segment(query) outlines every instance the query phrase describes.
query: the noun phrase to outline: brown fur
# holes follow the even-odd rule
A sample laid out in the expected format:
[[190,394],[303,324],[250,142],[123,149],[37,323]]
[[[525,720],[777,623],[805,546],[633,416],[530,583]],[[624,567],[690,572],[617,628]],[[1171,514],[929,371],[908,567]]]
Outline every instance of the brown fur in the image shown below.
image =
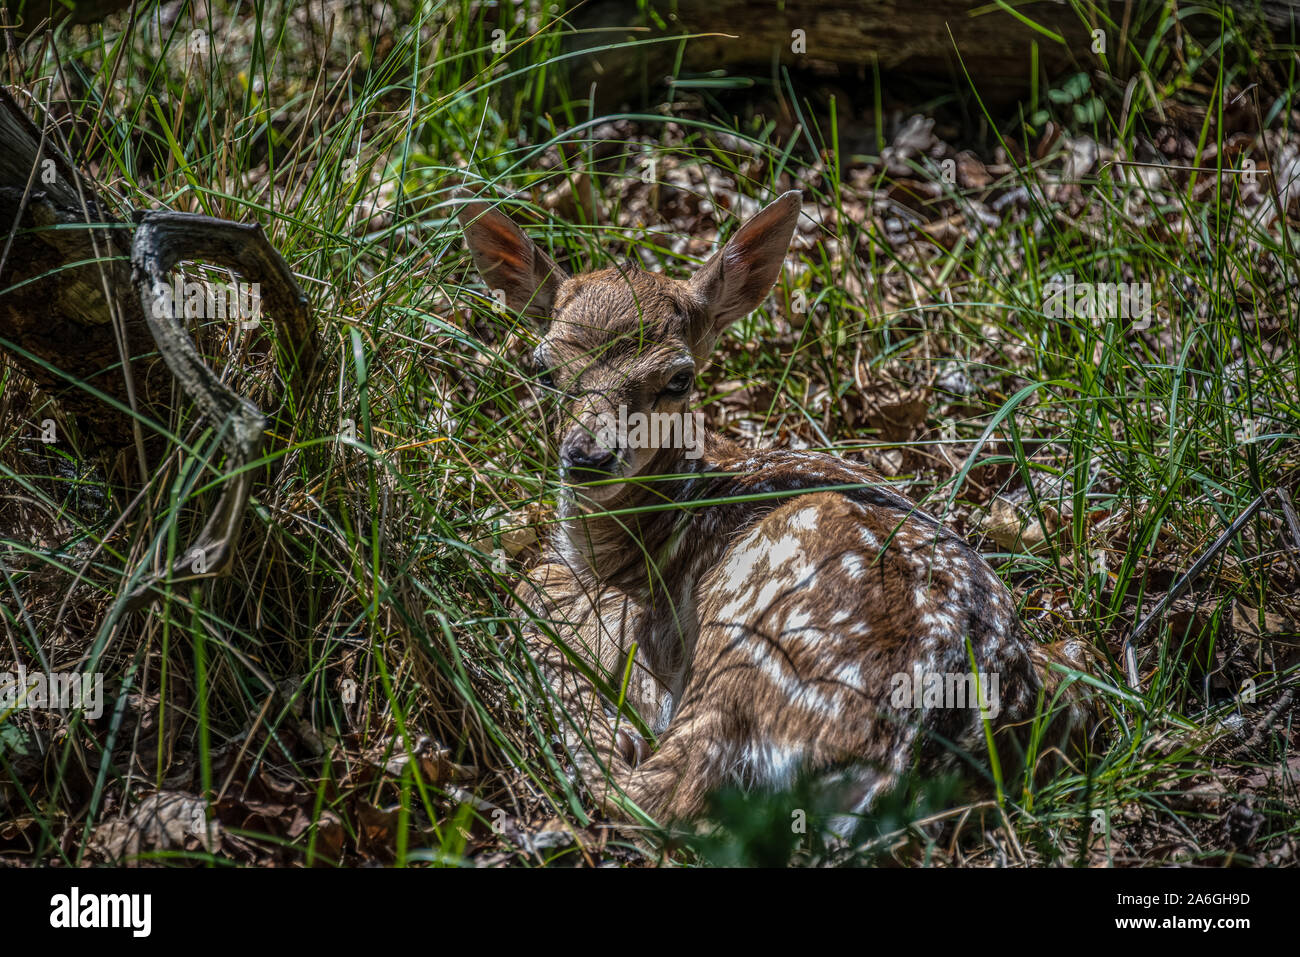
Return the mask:
[[[798,773],[849,770],[853,786],[844,810],[858,813],[913,762],[933,770],[984,748],[984,725],[976,708],[898,708],[890,695],[898,676],[969,673],[972,653],[980,671],[1000,677],[998,727],[1025,729],[1034,716],[1050,656],[1025,638],[1009,591],[974,550],[863,466],[812,452],[747,452],[718,435],[705,434],[698,458],[681,448],[636,448],[601,437],[600,419],[618,411],[686,415],[691,391],[673,392],[667,384],[700,371],[724,326],[758,306],[775,280],[800,208],[797,194],[786,194],[749,222],[688,282],[640,271],[609,269],[569,278],[505,218],[479,201],[467,202],[460,215],[481,274],[519,311],[544,301],[552,322],[535,355],[559,399],[553,431],[565,468],[564,520],[546,563],[531,572],[532,604],[571,650],[617,685],[630,653],[635,655],[627,699],[659,736],[657,751],[634,734],[561,648],[531,629],[532,651],[549,676],[576,738],[587,736],[593,748],[573,747],[580,769],[604,806],[615,810],[619,791],[648,814],[677,820],[698,814],[709,791],[728,781],[762,787],[787,787]],[[603,455],[608,482],[584,485],[573,477]],[[1065,699],[1077,721],[1075,694]]]

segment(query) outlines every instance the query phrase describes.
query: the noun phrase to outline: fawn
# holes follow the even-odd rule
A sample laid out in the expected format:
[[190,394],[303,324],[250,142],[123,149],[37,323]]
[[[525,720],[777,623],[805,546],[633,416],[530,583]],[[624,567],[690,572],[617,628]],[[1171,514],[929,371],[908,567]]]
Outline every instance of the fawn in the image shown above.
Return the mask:
[[[777,790],[804,773],[837,775],[844,814],[858,815],[910,766],[936,769],[985,744],[985,726],[1027,728],[1044,699],[1073,714],[1073,689],[1047,668],[1053,654],[1030,641],[1022,630],[1011,593],[973,548],[861,465],[811,451],[747,451],[717,433],[696,434],[693,441],[646,442],[645,431],[610,427],[631,415],[685,420],[695,379],[726,326],[757,308],[774,286],[801,209],[800,194],[791,190],[754,215],[686,282],[628,266],[569,276],[504,214],[463,192],[458,216],[478,272],[512,310],[550,321],[534,353],[540,383],[558,402],[555,431],[562,479],[561,519],[546,562],[529,574],[537,605],[569,652],[532,627],[529,646],[578,734],[588,733],[588,748],[570,746],[579,771],[606,811],[626,810],[625,799],[653,818],[684,819],[700,814],[710,791],[727,782]],[[653,753],[583,672],[599,671],[618,690],[627,674],[626,698],[659,738]],[[950,693],[965,682],[966,701],[955,706]]]

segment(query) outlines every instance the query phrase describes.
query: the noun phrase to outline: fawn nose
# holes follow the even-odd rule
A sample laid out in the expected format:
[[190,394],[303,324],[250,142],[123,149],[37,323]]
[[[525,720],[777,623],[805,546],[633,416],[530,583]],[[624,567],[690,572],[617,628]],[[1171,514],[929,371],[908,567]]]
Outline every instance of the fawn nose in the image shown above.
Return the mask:
[[616,455],[610,450],[599,447],[589,449],[573,448],[563,451],[562,456],[566,467],[572,472],[576,473],[585,472],[596,473],[603,476],[612,473]]
[[576,478],[584,477],[594,479],[608,476],[613,472],[616,460],[615,452],[596,441],[590,436],[580,435],[565,442],[561,450],[561,458],[567,470]]

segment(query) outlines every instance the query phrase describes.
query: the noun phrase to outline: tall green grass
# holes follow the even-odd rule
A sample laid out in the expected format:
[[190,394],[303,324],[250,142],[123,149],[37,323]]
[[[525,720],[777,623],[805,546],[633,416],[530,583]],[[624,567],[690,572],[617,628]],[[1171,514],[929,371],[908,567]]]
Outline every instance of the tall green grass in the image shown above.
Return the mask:
[[[949,860],[957,836],[972,863],[1132,861],[1152,852],[1125,820],[1179,835],[1186,859],[1221,860],[1234,853],[1170,796],[1222,760],[1220,721],[1241,708],[1197,666],[1214,638],[1159,626],[1142,649],[1143,687],[1129,688],[1118,649],[1143,607],[1264,489],[1296,485],[1299,359],[1292,233],[1244,221],[1214,110],[1262,72],[1274,80],[1258,98],[1264,124],[1287,129],[1296,83],[1283,51],[1258,52],[1232,23],[1217,46],[1171,62],[1167,5],[1145,5],[1155,37],[1123,46],[1127,75],[1098,75],[1011,118],[983,112],[977,76],[966,99],[926,104],[934,112],[971,110],[991,133],[977,148],[1006,155],[1001,181],[1028,189],[1025,212],[947,242],[892,246],[854,198],[863,164],[839,152],[840,103],[820,114],[788,74],[765,86],[799,117],[793,135],[708,87],[680,86],[674,111],[601,117],[566,82],[564,17],[528,4],[529,22],[467,1],[387,8],[382,23],[346,4],[332,24],[308,8],[259,1],[162,22],[151,5],[91,27],[60,27],[47,45],[33,44],[16,80],[70,114],[73,152],[122,211],[164,207],[261,222],[312,298],[325,347],[316,401],[270,442],[233,575],[174,589],[145,614],[122,614],[122,586],[155,549],[179,551],[210,509],[224,475],[210,424],[182,406],[166,424],[174,446],[139,498],[69,444],[37,447],[26,424],[57,413],[18,393],[7,366],[0,468],[13,497],[3,534],[5,631],[25,659],[106,672],[112,720],[33,730],[4,715],[0,778],[31,845],[23,860],[82,864],[94,829],[143,792],[190,787],[222,815],[222,800],[267,777],[292,783],[312,823],[295,836],[227,824],[227,832],[296,863],[328,864],[332,817],[345,834],[346,858],[457,865],[514,848],[516,862],[843,860],[832,849],[791,846],[760,799],[719,798],[724,831],[674,851],[617,835],[603,846],[570,770],[543,687],[521,644],[513,593],[531,548],[507,564],[489,552],[527,523],[547,532],[554,477],[526,354],[538,330],[494,308],[471,271],[456,230],[450,188],[464,181],[501,196],[557,259],[582,269],[642,255],[681,276],[699,259],[641,221],[648,191],[675,188],[668,175],[709,167],[755,198],[788,181],[835,214],[762,310],[734,329],[700,395],[716,420],[732,383],[754,389],[746,414],[762,444],[798,439],[872,460],[892,447],[908,452],[896,482],[975,538],[996,493],[1020,494],[1023,525],[1050,529],[1043,542],[988,547],[1021,596],[1028,625],[1042,640],[1080,639],[1095,653],[1102,711],[1088,758],[1045,783],[1017,781],[1005,806],[946,812],[923,786],[886,801],[859,863],[897,852],[912,861]],[[1060,146],[1032,160],[1049,121],[1129,151],[1152,133],[1158,104],[1190,97],[1209,100],[1200,145],[1219,145],[1208,171],[1155,182],[1113,162],[1082,183],[1092,198],[1080,216],[1041,192],[1041,170],[1061,168]],[[1229,547],[1195,594],[1227,617],[1231,601],[1271,608],[1287,578],[1280,525],[1263,516]],[[980,385],[973,399],[952,402],[929,390],[924,421],[902,443],[870,434],[847,411],[870,382],[927,383],[952,360]],[[1158,308],[1148,336],[1116,323],[1044,315],[1044,286],[1051,276],[1152,283]],[[268,336],[211,325],[194,332],[226,381],[271,412],[280,390]],[[587,174],[607,219],[553,217],[538,201]],[[1259,861],[1296,834],[1295,818],[1275,809],[1246,856]],[[557,817],[579,837],[550,851],[516,838]],[[1259,681],[1259,710],[1296,679],[1294,670]],[[232,857],[198,850],[175,856],[216,865]],[[934,163],[915,161],[912,178],[935,183]],[[963,210],[967,191],[950,183],[943,198]],[[1176,224],[1164,229],[1134,220],[1134,210]],[[378,813],[387,839],[368,845]],[[34,792],[28,761],[47,769]],[[796,325],[796,293],[812,306]],[[828,241],[858,254],[835,261]]]

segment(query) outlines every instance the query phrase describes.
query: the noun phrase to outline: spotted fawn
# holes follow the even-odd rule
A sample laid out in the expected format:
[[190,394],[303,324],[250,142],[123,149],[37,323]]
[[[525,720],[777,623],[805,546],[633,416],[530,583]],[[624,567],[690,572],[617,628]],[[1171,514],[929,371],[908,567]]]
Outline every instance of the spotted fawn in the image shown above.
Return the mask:
[[[792,190],[761,210],[685,282],[629,266],[569,276],[496,207],[463,193],[458,216],[479,274],[508,307],[546,323],[534,353],[539,385],[551,401],[561,477],[560,521],[543,563],[530,573],[530,650],[556,693],[577,768],[605,811],[630,814],[629,801],[656,820],[685,820],[701,813],[710,792],[724,784],[784,790],[803,774],[835,776],[842,813],[851,819],[912,767],[924,772],[988,763],[986,728],[1006,769],[1005,740],[1024,753],[1025,731],[1050,706],[1077,721],[1073,687],[1049,661],[1079,662],[1028,640],[1009,590],[973,548],[863,465],[813,451],[752,451],[696,426],[689,404],[695,380],[724,329],[759,306],[775,283],[801,210],[800,195]],[[658,741],[653,749],[613,704],[623,694]],[[587,676],[602,675],[606,696]]]

